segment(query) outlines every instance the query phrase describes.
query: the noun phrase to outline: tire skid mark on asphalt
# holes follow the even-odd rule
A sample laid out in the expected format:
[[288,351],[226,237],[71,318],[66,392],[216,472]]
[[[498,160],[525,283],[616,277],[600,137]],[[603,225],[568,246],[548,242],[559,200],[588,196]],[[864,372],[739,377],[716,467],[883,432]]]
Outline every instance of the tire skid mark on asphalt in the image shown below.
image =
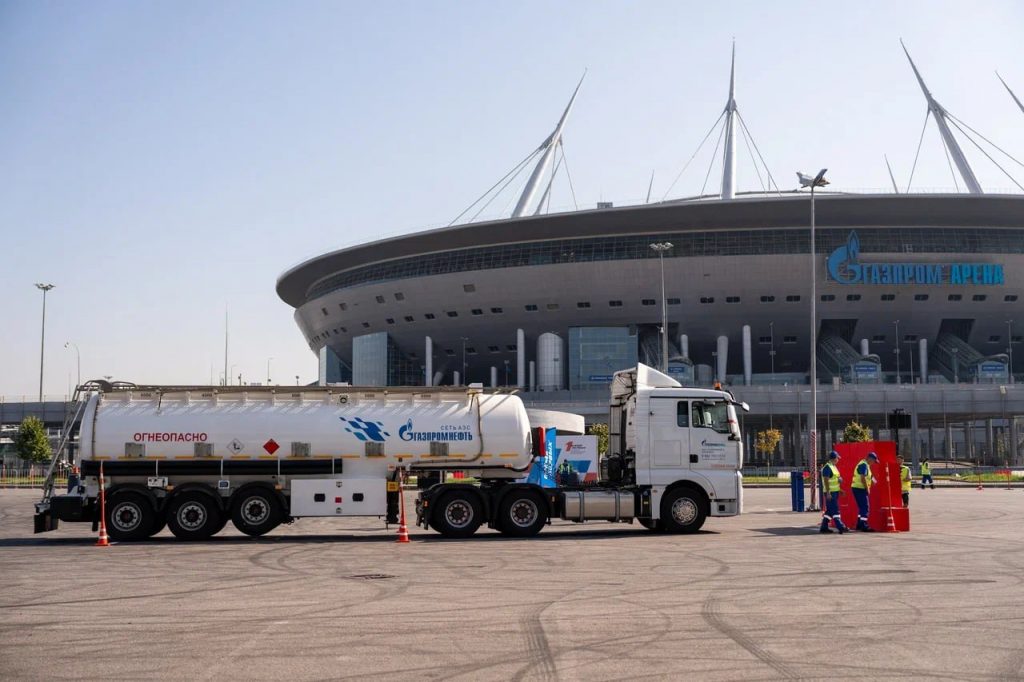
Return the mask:
[[749,653],[770,667],[786,679],[795,680],[801,677],[799,673],[766,649],[762,647],[753,639],[745,634],[738,628],[730,625],[721,614],[719,600],[713,596],[709,596],[703,604],[702,615],[706,623],[729,638]]
[[533,672],[542,679],[549,680],[557,679],[557,665],[541,619],[543,613],[556,602],[550,602],[546,604],[538,604],[519,617],[519,625],[521,633],[524,637],[526,646],[525,656],[528,663],[517,672],[511,679],[518,682],[526,678],[527,673]]

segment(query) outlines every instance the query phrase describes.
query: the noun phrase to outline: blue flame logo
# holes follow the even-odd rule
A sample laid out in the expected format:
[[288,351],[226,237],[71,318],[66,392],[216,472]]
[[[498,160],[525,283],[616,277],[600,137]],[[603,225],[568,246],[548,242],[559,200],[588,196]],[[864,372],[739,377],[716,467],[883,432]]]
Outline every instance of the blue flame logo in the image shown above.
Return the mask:
[[859,239],[855,231],[851,231],[846,244],[834,250],[827,260],[827,267],[829,275],[834,281],[844,284],[853,284],[861,282],[863,278],[863,271],[858,262],[860,249]]

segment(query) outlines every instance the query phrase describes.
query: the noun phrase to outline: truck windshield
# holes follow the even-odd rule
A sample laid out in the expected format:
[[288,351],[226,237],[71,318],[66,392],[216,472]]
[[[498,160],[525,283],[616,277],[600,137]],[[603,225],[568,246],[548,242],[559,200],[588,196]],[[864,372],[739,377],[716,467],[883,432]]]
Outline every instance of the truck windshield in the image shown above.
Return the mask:
[[732,434],[738,431],[735,427],[736,422],[730,406],[726,401],[718,401],[714,402],[692,402],[692,426],[699,428],[709,428],[719,433]]

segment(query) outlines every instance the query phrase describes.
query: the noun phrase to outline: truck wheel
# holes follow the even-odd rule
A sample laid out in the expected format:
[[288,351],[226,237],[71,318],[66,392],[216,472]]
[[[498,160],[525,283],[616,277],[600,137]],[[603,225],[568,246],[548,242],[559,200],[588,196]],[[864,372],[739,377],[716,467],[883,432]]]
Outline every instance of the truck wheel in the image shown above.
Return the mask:
[[232,505],[231,519],[235,527],[243,533],[253,537],[257,537],[268,533],[281,523],[282,517],[280,505],[272,492],[260,488],[254,488],[241,491]]
[[663,497],[661,505],[661,521],[666,531],[673,533],[693,533],[701,528],[706,518],[707,514],[703,500],[694,492],[685,488],[678,488],[669,492]]
[[158,534],[166,528],[167,523],[166,518],[159,513],[157,513],[156,521],[154,525],[148,534],[150,538]]
[[544,503],[535,492],[528,490],[517,490],[506,495],[501,504],[499,510],[498,527],[503,534],[516,537],[532,537],[539,533],[547,521],[547,515]]
[[173,498],[168,507],[167,514],[167,521],[169,529],[178,539],[187,540],[204,540],[213,535],[221,521],[222,512],[213,498],[200,492],[185,492]]
[[106,524],[110,538],[116,541],[132,541],[145,539],[149,536],[150,530],[154,525],[156,515],[151,503],[143,494],[135,492],[124,492],[113,495],[106,503]]
[[455,538],[467,538],[477,531],[483,520],[482,508],[478,499],[474,493],[462,490],[456,490],[443,495],[439,503],[432,513],[431,522],[432,527],[444,537]]

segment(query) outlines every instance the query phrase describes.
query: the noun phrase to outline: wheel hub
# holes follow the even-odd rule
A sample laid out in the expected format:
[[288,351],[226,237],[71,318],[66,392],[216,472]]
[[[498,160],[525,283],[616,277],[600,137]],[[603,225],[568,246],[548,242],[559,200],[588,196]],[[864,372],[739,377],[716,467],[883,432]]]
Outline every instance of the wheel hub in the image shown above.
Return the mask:
[[539,511],[535,502],[531,500],[521,499],[513,503],[510,510],[510,521],[519,527],[524,528],[528,527],[535,523],[539,515]]
[[197,503],[189,503],[182,506],[178,512],[178,520],[180,525],[184,528],[190,530],[196,530],[202,527],[206,523],[207,513],[205,507]]
[[682,498],[674,501],[672,505],[671,512],[673,519],[680,524],[685,525],[693,522],[696,518],[698,514],[698,510],[696,504],[690,498]]
[[116,507],[111,515],[111,518],[118,530],[128,532],[133,530],[139,525],[141,518],[141,513],[137,506],[129,503],[125,503]]
[[250,498],[242,504],[242,516],[247,523],[254,525],[258,525],[265,521],[269,514],[269,507],[263,499],[259,498]]
[[467,527],[473,521],[473,511],[471,506],[464,500],[454,500],[445,507],[445,518],[452,527],[461,529]]

